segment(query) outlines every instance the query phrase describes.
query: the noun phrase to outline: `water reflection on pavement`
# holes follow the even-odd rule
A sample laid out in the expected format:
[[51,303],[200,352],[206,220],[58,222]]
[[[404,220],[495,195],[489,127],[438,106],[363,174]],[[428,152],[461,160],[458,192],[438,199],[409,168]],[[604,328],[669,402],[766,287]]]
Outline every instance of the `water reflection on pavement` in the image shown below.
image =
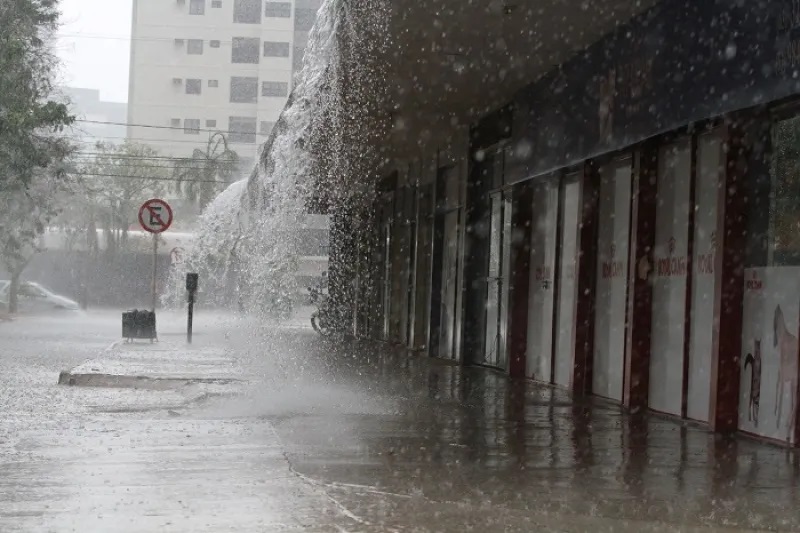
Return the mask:
[[[255,322],[223,320],[206,323],[195,341],[235,358],[249,381],[242,394],[213,396],[187,406],[171,391],[56,387],[58,364],[78,364],[116,334],[117,322],[95,317],[87,324],[93,335],[77,334],[73,323],[20,324],[0,332],[0,354],[13,354],[0,378],[0,399],[7,407],[0,415],[0,531],[593,531],[678,531],[799,530],[797,504],[798,461],[795,453],[750,439],[713,436],[701,428],[654,416],[627,416],[620,408],[600,400],[573,400],[563,391],[530,383],[512,383],[495,371],[460,367],[366,342],[334,347],[303,327],[266,327]],[[56,354],[56,364],[41,356],[43,347]]]
[[464,368],[367,343],[355,343],[334,350],[309,334],[277,335],[269,341],[270,352],[284,354],[276,359],[267,356],[261,375],[279,374],[281,379],[265,378],[264,389],[250,393],[247,408],[233,399],[221,410],[228,415],[268,419],[274,426],[295,472],[323,487],[355,515],[383,526],[437,531],[458,529],[455,524],[471,524],[478,530],[517,530],[600,531],[686,530],[693,526],[717,529],[800,529],[797,501],[798,459],[793,452],[749,439],[714,436],[701,427],[654,416],[630,416],[611,403],[596,399],[573,401],[566,392],[534,383],[512,382],[499,373],[479,368]]

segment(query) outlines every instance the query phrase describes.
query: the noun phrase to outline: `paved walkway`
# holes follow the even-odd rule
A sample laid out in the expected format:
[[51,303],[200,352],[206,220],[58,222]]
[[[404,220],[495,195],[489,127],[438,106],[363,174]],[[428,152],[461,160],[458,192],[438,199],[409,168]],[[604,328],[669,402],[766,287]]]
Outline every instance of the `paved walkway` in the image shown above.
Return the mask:
[[[743,438],[718,438],[702,429],[655,416],[630,417],[613,405],[597,400],[573,401],[565,392],[531,383],[514,383],[490,370],[459,367],[365,342],[335,347],[298,324],[279,326],[210,317],[202,318],[193,348],[183,346],[178,321],[158,345],[115,346],[70,369],[74,375],[114,376],[122,381],[88,387],[55,385],[59,372],[51,371],[52,387],[43,397],[62,406],[47,417],[23,410],[22,397],[14,419],[0,419],[0,531],[364,531],[588,531],[595,532],[800,530],[797,455],[782,448]],[[156,387],[125,379],[144,377],[165,385]],[[0,334],[0,349],[12,339]]]

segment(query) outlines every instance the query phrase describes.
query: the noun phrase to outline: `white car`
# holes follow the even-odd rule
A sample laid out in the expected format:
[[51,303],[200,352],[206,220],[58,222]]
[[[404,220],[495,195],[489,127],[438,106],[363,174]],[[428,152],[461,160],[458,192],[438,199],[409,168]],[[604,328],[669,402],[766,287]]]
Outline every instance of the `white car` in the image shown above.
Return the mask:
[[[18,306],[20,312],[31,312],[44,311],[56,309],[67,310],[79,310],[79,304],[71,299],[56,294],[37,283],[33,282],[21,282],[18,294]],[[0,280],[0,307],[8,308],[9,295],[10,281],[6,280]]]

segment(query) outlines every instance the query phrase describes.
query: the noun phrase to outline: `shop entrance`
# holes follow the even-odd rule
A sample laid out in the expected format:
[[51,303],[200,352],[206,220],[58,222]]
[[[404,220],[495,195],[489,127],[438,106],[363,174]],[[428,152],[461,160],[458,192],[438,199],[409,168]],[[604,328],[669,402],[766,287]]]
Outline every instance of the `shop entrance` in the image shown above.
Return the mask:
[[485,348],[483,354],[483,364],[494,367],[506,369],[507,365],[506,341],[508,309],[508,288],[510,252],[511,208],[511,200],[508,193],[502,191],[493,193],[490,198],[490,229],[489,258],[487,282],[487,304],[485,328]]
[[489,366],[505,370],[507,366],[506,340],[508,307],[508,283],[510,252],[511,202],[510,194],[504,190],[504,150],[500,146],[489,151],[481,152],[471,170],[468,182],[464,279],[465,298],[464,307],[463,349],[466,361],[474,364]]
[[600,169],[600,186],[597,252],[594,349],[592,372],[592,390],[594,394],[619,401],[622,401],[623,391],[627,311],[628,274],[631,210],[632,173],[632,157],[625,157],[611,162]]
[[430,335],[431,355],[447,359],[456,359],[456,346],[458,327],[458,314],[461,255],[461,230],[462,220],[460,175],[456,166],[439,167],[437,174],[433,252],[433,270],[434,276],[431,299],[431,324]]

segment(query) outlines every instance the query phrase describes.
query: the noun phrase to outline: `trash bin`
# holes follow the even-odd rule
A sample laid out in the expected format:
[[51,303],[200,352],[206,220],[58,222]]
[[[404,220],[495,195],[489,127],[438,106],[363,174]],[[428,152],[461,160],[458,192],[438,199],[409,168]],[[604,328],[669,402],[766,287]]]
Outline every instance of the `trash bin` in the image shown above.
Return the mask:
[[122,313],[122,335],[125,340],[129,342],[136,339],[148,339],[152,342],[157,339],[156,326],[156,317],[155,312],[143,310],[132,310]]

